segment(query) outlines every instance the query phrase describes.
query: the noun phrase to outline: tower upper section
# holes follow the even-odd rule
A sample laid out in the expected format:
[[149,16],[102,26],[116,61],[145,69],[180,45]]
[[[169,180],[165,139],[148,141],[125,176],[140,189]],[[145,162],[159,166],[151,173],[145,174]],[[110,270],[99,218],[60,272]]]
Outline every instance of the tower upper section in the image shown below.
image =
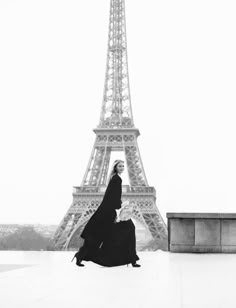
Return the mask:
[[98,128],[133,128],[134,126],[131,105],[128,68],[127,51],[126,32],[125,9],[124,0],[111,0],[110,5],[110,12],[109,31],[108,42],[107,59],[104,90],[102,107],[99,125]]

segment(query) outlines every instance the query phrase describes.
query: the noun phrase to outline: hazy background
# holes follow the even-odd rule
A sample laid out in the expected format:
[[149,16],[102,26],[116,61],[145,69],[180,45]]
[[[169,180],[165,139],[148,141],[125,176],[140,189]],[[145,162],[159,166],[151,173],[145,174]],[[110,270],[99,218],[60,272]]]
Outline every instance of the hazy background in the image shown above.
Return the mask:
[[[105,72],[110,0],[37,0],[0,0],[0,157],[0,223],[59,223],[72,203],[72,186],[80,185],[86,169],[95,138],[92,129],[97,126],[101,109]],[[236,24],[236,1],[178,0],[160,1],[154,0],[136,1],[126,0],[126,14],[131,97],[135,125],[141,132],[138,142],[149,185],[156,187],[158,207],[165,220],[168,211],[236,212],[236,119],[235,107],[236,95],[236,44],[235,40]]]

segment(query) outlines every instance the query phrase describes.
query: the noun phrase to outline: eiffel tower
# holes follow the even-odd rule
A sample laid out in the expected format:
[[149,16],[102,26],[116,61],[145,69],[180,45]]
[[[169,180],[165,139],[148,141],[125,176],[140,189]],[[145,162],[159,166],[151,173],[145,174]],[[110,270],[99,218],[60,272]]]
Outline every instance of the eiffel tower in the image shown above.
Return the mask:
[[137,138],[140,134],[139,130],[134,126],[131,104],[127,56],[125,9],[124,0],[110,0],[110,13],[108,43],[107,58],[103,99],[99,124],[95,130],[96,138],[85,174],[80,187],[74,187],[72,204],[63,218],[54,235],[54,244],[57,249],[66,250],[74,250],[81,246],[81,240],[80,235],[84,227],[101,202],[106,188],[109,165],[112,151],[122,151],[124,155],[130,185],[122,185],[122,201],[127,200],[134,203],[134,211],[133,215],[134,221],[138,221],[151,235],[153,246],[152,250],[159,248],[165,250],[167,243],[167,229],[165,223],[156,206],[156,192],[154,187],[149,186],[146,177],[137,142]]

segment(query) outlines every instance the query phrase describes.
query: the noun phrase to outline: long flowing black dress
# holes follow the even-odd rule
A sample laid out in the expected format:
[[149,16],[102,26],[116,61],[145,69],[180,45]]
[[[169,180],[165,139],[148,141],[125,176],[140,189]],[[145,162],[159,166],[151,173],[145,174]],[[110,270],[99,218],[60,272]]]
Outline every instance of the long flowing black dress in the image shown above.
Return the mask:
[[118,174],[115,174],[110,181],[101,204],[86,225],[81,235],[81,237],[85,240],[84,244],[80,249],[78,253],[78,258],[81,260],[90,261],[105,266],[117,266],[136,262],[139,258],[136,253],[136,248],[135,227],[131,219],[125,221],[115,222],[116,214],[115,210],[121,208],[121,195],[122,191],[121,188],[122,181]]

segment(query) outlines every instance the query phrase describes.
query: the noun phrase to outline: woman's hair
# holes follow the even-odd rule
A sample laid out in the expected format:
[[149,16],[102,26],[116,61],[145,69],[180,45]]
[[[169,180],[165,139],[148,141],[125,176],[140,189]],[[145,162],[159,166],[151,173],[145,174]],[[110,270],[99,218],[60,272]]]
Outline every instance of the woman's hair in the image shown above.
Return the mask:
[[122,160],[115,160],[113,163],[111,171],[108,178],[108,184],[112,178],[116,173],[117,175],[117,166],[120,162],[124,163],[124,161]]

